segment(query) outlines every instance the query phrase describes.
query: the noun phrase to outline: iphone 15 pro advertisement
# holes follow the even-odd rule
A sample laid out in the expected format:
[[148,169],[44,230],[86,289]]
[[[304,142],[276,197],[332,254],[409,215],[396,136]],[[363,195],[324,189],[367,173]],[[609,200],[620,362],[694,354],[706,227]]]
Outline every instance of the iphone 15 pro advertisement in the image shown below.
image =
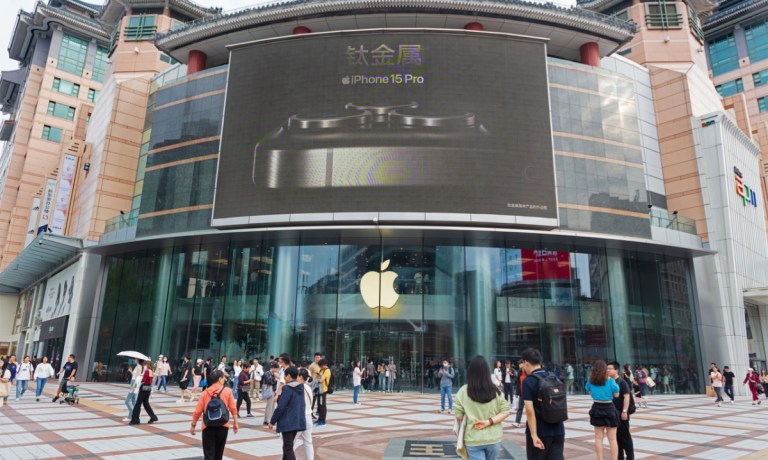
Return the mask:
[[428,31],[371,31],[356,33],[307,35],[299,38],[257,42],[232,48],[214,210],[214,226],[219,219],[256,216],[316,213],[394,212],[451,213],[557,218],[557,210],[544,42],[493,34]]

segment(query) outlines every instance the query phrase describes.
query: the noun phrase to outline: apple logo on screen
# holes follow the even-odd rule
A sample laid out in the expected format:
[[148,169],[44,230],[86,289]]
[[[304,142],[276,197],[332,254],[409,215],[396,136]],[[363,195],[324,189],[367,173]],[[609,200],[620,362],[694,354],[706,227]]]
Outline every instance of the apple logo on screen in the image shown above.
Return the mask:
[[391,261],[386,259],[381,265],[381,272],[371,271],[364,274],[360,282],[360,291],[364,301],[369,308],[375,308],[382,307],[390,309],[395,305],[398,300],[399,296],[394,287],[395,280],[399,275],[392,271],[386,271]]

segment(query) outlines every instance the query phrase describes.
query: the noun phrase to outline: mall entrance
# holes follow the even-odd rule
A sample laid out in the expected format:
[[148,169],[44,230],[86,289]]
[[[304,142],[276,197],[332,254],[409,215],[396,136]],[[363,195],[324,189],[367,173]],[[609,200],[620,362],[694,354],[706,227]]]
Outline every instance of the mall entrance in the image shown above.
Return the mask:
[[[375,330],[369,331],[337,331],[334,347],[337,371],[343,378],[336,381],[340,389],[352,389],[352,379],[353,361],[358,359],[361,363],[361,369],[364,370],[368,360],[372,359],[376,369],[382,364],[395,363],[396,377],[393,384],[394,392],[414,391],[421,392],[423,387],[422,356],[423,333],[419,332],[414,332]],[[374,391],[380,391],[378,376],[373,386]]]

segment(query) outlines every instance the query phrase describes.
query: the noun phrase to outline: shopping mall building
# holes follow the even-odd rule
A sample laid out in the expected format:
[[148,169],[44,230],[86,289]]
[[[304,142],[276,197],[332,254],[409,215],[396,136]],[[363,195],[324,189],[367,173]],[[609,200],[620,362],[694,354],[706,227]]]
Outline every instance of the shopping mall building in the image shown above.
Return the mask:
[[137,349],[150,355],[249,358],[288,353],[303,361],[322,351],[337,367],[354,360],[394,361],[399,366],[401,391],[431,391],[436,363],[448,358],[460,368],[474,354],[514,361],[527,346],[541,348],[549,368],[562,372],[570,363],[578,383],[593,360],[607,358],[656,368],[671,392],[703,391],[705,362],[727,363],[740,374],[750,365],[765,368],[768,327],[768,242],[766,238],[765,129],[752,124],[743,93],[721,97],[712,82],[696,4],[594,0],[573,8],[520,1],[409,0],[369,1],[301,0],[224,12],[181,0],[128,0],[95,6],[76,0],[52,0],[20,15],[9,47],[21,70],[2,73],[3,140],[7,140],[0,163],[0,290],[11,314],[5,349],[58,359],[73,351],[87,370],[103,362],[103,379],[121,380],[127,363],[117,352]]

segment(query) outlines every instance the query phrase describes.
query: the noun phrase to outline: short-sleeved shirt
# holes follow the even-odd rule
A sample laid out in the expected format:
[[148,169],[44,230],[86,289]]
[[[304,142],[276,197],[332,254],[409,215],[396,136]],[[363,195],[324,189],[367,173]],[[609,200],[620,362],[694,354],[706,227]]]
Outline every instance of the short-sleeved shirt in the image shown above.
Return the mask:
[[[523,401],[532,401],[536,416],[537,428],[537,433],[539,437],[565,436],[565,428],[563,423],[550,424],[543,421],[541,413],[541,402],[537,400],[539,381],[537,378],[530,376],[523,381],[522,388],[522,397]],[[545,378],[549,373],[541,368],[532,373],[532,375],[539,375]],[[529,432],[528,427],[525,431]]]
[[17,364],[15,363],[10,363],[6,365],[6,369],[10,371],[10,377],[9,381],[12,381],[16,379],[17,368]]
[[586,383],[585,389],[590,392],[593,400],[598,401],[613,401],[613,394],[619,393],[619,387],[615,380],[608,378],[603,385],[596,385],[589,382]]
[[619,378],[614,381],[618,384],[619,390],[619,397],[613,399],[614,405],[620,414],[624,409],[623,405],[624,403],[624,396],[629,393],[631,397],[629,384],[622,378]]
[[75,372],[78,368],[78,366],[77,362],[73,362],[71,363],[67,362],[64,366],[64,372],[63,377],[65,380],[70,378]]
[[733,386],[735,377],[734,373],[730,371],[727,371],[722,374],[725,380],[725,385],[732,386]]
[[328,385],[330,381],[332,373],[330,369],[326,368],[325,370],[321,370],[321,374],[323,374],[324,378],[322,381],[322,393],[327,393],[328,389]]

